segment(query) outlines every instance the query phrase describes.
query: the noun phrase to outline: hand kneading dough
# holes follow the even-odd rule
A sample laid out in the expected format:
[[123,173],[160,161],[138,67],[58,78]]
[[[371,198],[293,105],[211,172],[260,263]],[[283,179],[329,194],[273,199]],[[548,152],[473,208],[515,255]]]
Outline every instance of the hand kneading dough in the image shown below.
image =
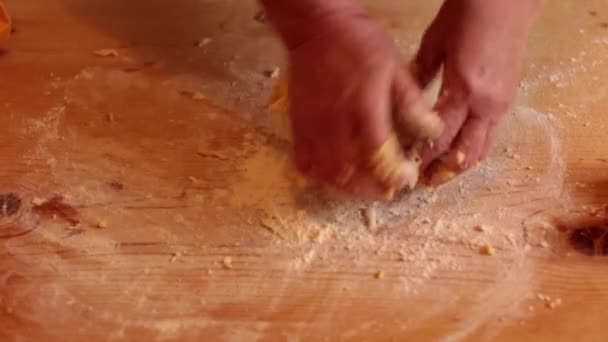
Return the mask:
[[[419,176],[420,159],[414,151],[410,151],[406,157],[396,137],[392,136],[372,155],[368,157],[369,165],[378,181],[387,187],[387,199],[391,199],[396,189],[391,188],[391,184],[395,184],[395,180],[405,176],[407,186],[412,189],[416,186]],[[286,73],[282,72],[272,85],[271,95],[269,100],[268,111],[269,120],[275,135],[287,141],[292,142],[291,124],[289,114],[288,78]],[[442,123],[436,113],[421,113],[414,117],[421,118],[415,122],[405,122],[404,124],[409,128],[407,134],[414,136],[418,139],[434,139],[441,133]],[[437,82],[432,82],[431,91],[426,92],[425,96],[430,103],[434,103],[438,89]],[[418,111],[421,106],[415,106],[411,110]]]

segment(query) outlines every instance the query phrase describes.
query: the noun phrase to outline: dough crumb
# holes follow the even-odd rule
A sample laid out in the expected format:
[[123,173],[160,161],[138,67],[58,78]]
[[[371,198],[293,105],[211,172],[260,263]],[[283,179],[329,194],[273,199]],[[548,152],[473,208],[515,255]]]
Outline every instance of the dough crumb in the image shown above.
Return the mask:
[[362,209],[362,214],[365,226],[370,230],[375,230],[377,227],[378,221],[376,215],[375,209],[371,207],[367,208]]
[[476,225],[474,228],[475,231],[480,232],[487,232],[493,229],[490,226],[481,224],[480,225]]
[[229,255],[222,260],[222,262],[223,266],[228,269],[232,269],[233,265],[232,264],[232,259]]
[[111,112],[106,114],[106,121],[110,123],[114,123],[115,122],[115,118],[113,112],[112,114]]
[[42,205],[45,201],[44,199],[38,197],[34,197],[31,201],[31,202],[34,206],[38,206]]
[[553,300],[548,303],[547,302],[547,306],[551,309],[554,309],[561,305],[562,303],[561,297]]
[[440,170],[433,174],[432,178],[434,183],[445,183],[452,179],[456,176],[456,173],[452,171],[445,169],[440,169]]
[[182,256],[182,253],[180,252],[174,252],[170,260],[171,263],[175,262],[176,260]]
[[199,47],[204,47],[206,46],[212,42],[212,39],[208,37],[207,37],[200,39],[197,42],[196,40],[195,46],[201,48]]
[[93,51],[94,56],[103,57],[116,57],[119,55],[117,50],[113,49],[102,49]]
[[394,199],[395,195],[395,189],[389,189],[385,192],[384,196],[385,200],[390,201],[392,201]]
[[276,67],[271,70],[265,71],[264,73],[268,78],[273,79],[277,79],[280,75],[280,68],[278,67]]
[[589,208],[589,215],[595,217],[596,217],[600,216],[601,210],[602,209],[596,208]]
[[495,254],[495,250],[493,246],[490,244],[486,244],[482,246],[481,246],[479,250],[479,253],[482,255],[488,256],[492,256]]
[[375,278],[379,280],[380,280],[384,279],[385,275],[385,272],[381,270],[377,272],[374,275]]
[[538,293],[536,297],[540,301],[544,303],[546,307],[550,309],[554,309],[562,305],[562,299],[560,298],[556,298],[554,299],[547,295],[540,293]]
[[465,160],[466,156],[462,151],[457,151],[456,154],[456,161],[459,166],[462,166]]
[[542,240],[539,244],[540,247],[544,248],[548,248],[550,247],[549,243],[545,240]]
[[96,228],[100,229],[104,229],[108,228],[108,224],[106,220],[101,220],[96,224]]
[[181,90],[180,93],[181,94],[191,98],[192,100],[197,101],[202,101],[207,100],[207,97],[202,93],[198,91],[186,90]]
[[202,101],[206,99],[205,95],[199,92],[194,92],[193,96],[192,94],[192,99],[196,101]]
[[515,154],[513,150],[511,147],[507,147],[503,150],[507,158],[509,158],[515,160],[519,160],[520,158],[520,157],[516,152]]

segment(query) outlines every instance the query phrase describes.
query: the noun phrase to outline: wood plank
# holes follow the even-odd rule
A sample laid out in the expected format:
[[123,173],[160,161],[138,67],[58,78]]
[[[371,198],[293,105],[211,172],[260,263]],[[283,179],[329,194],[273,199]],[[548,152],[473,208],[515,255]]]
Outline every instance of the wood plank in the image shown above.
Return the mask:
[[[606,125],[608,29],[608,4],[594,0],[550,2],[532,37],[519,97],[502,124],[499,142],[486,164],[433,193],[420,191],[386,205],[331,199],[301,184],[290,163],[289,146],[273,136],[263,109],[271,81],[263,72],[282,64],[281,47],[266,27],[253,19],[258,9],[253,1],[182,0],[178,1],[10,1],[6,2],[15,20],[16,32],[0,61],[0,208],[0,258],[0,337],[4,340],[165,340],[488,340],[603,340],[603,319],[608,297],[608,280],[605,256],[588,256],[590,239],[578,239],[575,249],[570,236],[575,229],[604,223],[608,140],[603,139]],[[413,53],[419,36],[440,2],[398,2],[368,1],[378,19],[391,31],[404,54]],[[57,195],[77,212],[78,225],[35,207]],[[382,224],[370,231],[361,218],[361,208],[373,207]],[[9,193],[22,200],[17,211],[9,216],[8,203]],[[100,58],[92,52],[99,49],[117,49],[118,57]],[[489,242],[497,251],[493,256],[481,256],[478,249]],[[193,44],[204,37],[212,40],[202,48]],[[193,91],[204,95],[204,99],[192,99]]]

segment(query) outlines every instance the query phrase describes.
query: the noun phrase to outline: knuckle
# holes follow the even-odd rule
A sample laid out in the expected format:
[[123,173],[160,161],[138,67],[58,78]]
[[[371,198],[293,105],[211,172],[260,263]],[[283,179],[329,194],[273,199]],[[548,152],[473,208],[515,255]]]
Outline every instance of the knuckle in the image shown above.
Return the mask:
[[481,113],[486,113],[493,116],[503,114],[509,107],[512,99],[514,95],[503,82],[491,79],[478,72],[477,73],[473,72],[464,77],[464,92],[469,103]]

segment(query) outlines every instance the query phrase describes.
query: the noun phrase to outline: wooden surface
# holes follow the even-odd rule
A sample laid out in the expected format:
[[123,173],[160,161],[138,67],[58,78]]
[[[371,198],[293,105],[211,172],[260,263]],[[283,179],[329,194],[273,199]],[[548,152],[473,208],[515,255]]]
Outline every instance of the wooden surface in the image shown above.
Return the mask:
[[[532,36],[519,98],[501,126],[501,136],[492,156],[482,167],[431,193],[420,191],[389,204],[340,202],[306,187],[290,168],[289,146],[273,136],[263,109],[271,81],[264,73],[282,64],[281,48],[265,26],[253,19],[258,9],[253,1],[220,0],[140,1],[98,0],[8,1],[16,31],[0,63],[0,339],[11,341],[94,340],[299,341],[314,340],[469,340],[604,341],[608,301],[608,264],[602,255],[601,240],[590,241],[589,233],[603,234],[603,230],[576,230],[603,221],[607,194],[608,142],[605,138],[608,70],[608,5],[602,1],[551,1]],[[369,1],[373,13],[391,31],[405,56],[414,53],[419,36],[437,8],[438,1]],[[380,222],[373,230],[364,225],[360,210],[374,210]],[[101,49],[115,49],[119,56],[102,58],[92,52]],[[496,252],[493,256],[480,255],[480,247],[491,243]],[[203,38],[210,38],[204,47],[194,46]]]

